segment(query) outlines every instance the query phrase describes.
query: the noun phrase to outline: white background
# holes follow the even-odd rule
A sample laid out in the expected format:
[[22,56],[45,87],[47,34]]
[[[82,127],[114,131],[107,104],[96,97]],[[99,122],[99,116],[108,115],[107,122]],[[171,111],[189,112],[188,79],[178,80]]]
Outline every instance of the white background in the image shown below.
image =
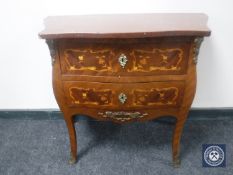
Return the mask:
[[210,38],[205,38],[200,51],[198,65],[198,83],[196,96],[192,107],[233,107],[233,0],[227,0],[152,0],[81,0],[40,0],[36,1],[30,0],[7,0],[1,2],[0,11],[0,86],[0,109],[17,109],[58,108],[52,92],[51,75],[51,65],[49,53],[45,41],[38,38],[38,34],[43,28],[43,18],[49,15],[65,15],[88,14],[111,13],[140,13],[173,12],[199,12],[206,13],[209,17],[208,27],[212,30],[212,34]]

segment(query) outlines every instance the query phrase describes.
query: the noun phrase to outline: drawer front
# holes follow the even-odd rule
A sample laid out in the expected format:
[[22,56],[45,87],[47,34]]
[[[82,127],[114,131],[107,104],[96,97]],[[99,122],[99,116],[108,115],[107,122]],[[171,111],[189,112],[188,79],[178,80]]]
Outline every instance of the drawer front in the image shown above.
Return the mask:
[[89,107],[103,109],[127,109],[134,108],[132,109],[153,108],[159,107],[160,108],[167,107],[179,107],[182,101],[184,90],[184,81],[163,82],[141,83],[128,83],[124,84],[116,83],[106,83],[84,82],[76,82],[66,81],[68,82],[63,82],[64,90],[68,106],[73,107]]
[[129,42],[131,43],[124,42],[96,43],[83,42],[71,41],[63,40],[59,45],[61,64],[62,73],[65,74],[91,75],[94,76],[120,76],[143,75],[170,75],[177,74],[175,75],[185,74],[187,69],[187,64],[189,56],[189,51],[190,43],[182,41],[167,41],[165,40],[158,42],[153,41],[149,42]]

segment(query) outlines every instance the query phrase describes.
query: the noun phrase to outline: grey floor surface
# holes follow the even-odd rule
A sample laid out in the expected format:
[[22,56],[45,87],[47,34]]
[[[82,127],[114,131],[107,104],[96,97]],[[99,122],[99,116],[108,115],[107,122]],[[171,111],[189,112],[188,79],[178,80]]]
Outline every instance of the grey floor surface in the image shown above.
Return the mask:
[[[180,168],[173,168],[171,164],[171,142],[173,125],[154,121],[142,123],[134,123],[122,125],[118,125],[107,122],[101,122],[85,120],[80,120],[76,123],[76,127],[78,139],[78,153],[79,157],[77,165],[68,165],[69,147],[69,141],[66,126],[64,120],[32,120],[0,119],[0,175],[156,175],[173,175],[177,174],[182,175],[204,175],[208,174],[212,175],[233,174],[233,120],[190,120],[186,122],[181,143],[181,164]],[[227,163],[226,168],[203,168],[201,155],[202,147],[206,143],[221,143],[226,144],[226,159]]]

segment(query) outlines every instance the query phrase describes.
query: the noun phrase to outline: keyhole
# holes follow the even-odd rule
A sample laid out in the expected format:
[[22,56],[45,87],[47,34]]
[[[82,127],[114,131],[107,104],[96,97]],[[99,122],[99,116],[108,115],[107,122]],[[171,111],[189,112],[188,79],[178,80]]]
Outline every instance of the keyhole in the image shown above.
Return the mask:
[[125,103],[125,102],[127,98],[125,94],[123,93],[121,93],[118,98],[119,98],[119,99],[122,104]]
[[127,61],[128,61],[126,56],[123,54],[122,53],[118,59],[119,62],[123,69],[125,66]]

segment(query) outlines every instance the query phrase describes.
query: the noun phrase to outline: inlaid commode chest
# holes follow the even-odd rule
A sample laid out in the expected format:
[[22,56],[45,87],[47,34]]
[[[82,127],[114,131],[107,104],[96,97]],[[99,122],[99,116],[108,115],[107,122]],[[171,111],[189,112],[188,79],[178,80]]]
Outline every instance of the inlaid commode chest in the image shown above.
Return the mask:
[[42,38],[45,39],[49,47],[52,60],[53,70],[53,88],[55,97],[60,108],[63,113],[69,131],[71,150],[71,163],[76,162],[77,150],[76,134],[73,117],[78,114],[92,117],[99,120],[110,120],[114,122],[121,123],[149,120],[164,116],[172,116],[176,118],[176,123],[174,131],[172,146],[173,152],[173,162],[179,165],[179,148],[182,129],[186,119],[195,94],[196,82],[196,67],[199,48],[204,36],[210,36],[210,31],[206,25],[207,20],[207,16],[202,14],[120,14],[118,15],[99,15],[65,16],[49,17],[45,19],[45,30],[38,35]]

